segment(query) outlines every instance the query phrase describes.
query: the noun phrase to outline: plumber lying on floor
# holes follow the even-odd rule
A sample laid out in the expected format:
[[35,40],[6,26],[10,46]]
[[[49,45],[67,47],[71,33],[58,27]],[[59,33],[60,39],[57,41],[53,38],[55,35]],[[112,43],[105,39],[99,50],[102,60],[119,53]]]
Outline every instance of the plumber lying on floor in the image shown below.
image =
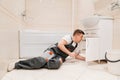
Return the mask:
[[82,40],[83,36],[85,33],[81,30],[80,29],[76,29],[73,33],[72,37],[71,35],[67,35],[63,37],[60,41],[52,46],[51,46],[44,51],[43,55],[42,55],[38,57],[31,58],[26,60],[22,60],[18,62],[14,63],[16,64],[10,65],[8,67],[8,71],[10,71],[14,69],[30,69],[28,70],[37,69],[43,68],[52,69],[56,69],[60,68],[61,64],[66,61],[64,60],[69,56],[73,58],[81,60],[85,60],[85,57],[80,56],[79,54],[74,52],[74,51],[77,47],[79,42]]

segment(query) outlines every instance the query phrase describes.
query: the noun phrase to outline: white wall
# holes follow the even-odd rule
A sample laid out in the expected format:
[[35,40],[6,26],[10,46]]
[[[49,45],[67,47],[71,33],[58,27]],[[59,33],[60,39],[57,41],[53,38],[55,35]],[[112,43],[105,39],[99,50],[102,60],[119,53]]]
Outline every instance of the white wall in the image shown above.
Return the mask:
[[73,0],[74,4],[73,6],[74,8],[73,12],[74,14],[73,18],[74,16],[73,20],[74,18],[74,23],[73,26],[74,24],[74,29],[78,28],[83,29],[84,29],[84,27],[80,21],[81,20],[89,16],[93,16],[95,13],[94,1],[92,0]]
[[119,43],[120,39],[120,17],[119,13],[120,15],[120,10],[117,10],[111,11],[110,7],[112,6],[110,4],[116,0],[97,0],[95,4],[95,13],[105,16],[110,16],[114,18],[114,22],[113,31],[113,48],[116,49],[120,49],[120,41]]
[[94,6],[93,0],[78,0],[78,16],[79,20],[82,19],[87,18],[85,17],[93,16],[95,13],[94,9],[95,11]]
[[28,29],[39,29],[45,31],[55,31],[56,29],[60,31],[58,32],[69,32],[77,28],[79,28],[83,29],[83,26],[81,25],[80,20],[88,16],[90,16],[94,14],[94,5],[93,0],[50,0],[52,1],[48,0],[26,0],[26,17],[25,21],[27,22],[28,27],[25,28]]
[[23,24],[25,23],[21,22],[21,17],[20,15],[22,11],[23,7],[22,8],[23,4],[23,0],[1,0],[0,3],[0,79],[2,75],[3,76],[7,69],[6,70],[9,61],[12,59],[17,59],[19,54],[19,50],[18,31],[19,30],[22,25],[23,27]]
[[39,29],[43,31],[57,31],[55,30],[62,32],[69,32],[73,29],[71,29],[72,25],[72,0],[35,0],[37,1],[33,0],[27,0],[26,3],[27,1],[26,8],[26,22],[28,23],[28,27],[27,29],[31,28],[34,29]]

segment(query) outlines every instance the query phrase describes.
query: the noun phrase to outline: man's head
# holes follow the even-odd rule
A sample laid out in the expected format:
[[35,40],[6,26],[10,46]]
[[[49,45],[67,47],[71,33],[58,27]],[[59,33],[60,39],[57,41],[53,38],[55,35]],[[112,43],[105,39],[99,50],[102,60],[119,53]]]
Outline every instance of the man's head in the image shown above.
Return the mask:
[[73,40],[74,42],[79,43],[82,39],[84,34],[85,34],[82,30],[78,29],[76,29],[73,33]]

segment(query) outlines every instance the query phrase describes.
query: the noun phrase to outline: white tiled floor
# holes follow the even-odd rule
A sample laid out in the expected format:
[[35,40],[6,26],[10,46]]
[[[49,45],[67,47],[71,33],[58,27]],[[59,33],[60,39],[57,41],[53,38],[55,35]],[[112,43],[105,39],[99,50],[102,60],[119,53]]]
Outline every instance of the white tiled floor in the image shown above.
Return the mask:
[[85,63],[87,62],[81,61],[70,59],[68,59],[61,67],[59,70],[49,70],[45,69],[33,70],[14,70],[10,72],[9,72],[4,76],[2,80],[120,80],[120,76],[116,76],[111,74],[106,71],[106,64],[100,64],[93,62],[93,63],[88,65],[88,64]]

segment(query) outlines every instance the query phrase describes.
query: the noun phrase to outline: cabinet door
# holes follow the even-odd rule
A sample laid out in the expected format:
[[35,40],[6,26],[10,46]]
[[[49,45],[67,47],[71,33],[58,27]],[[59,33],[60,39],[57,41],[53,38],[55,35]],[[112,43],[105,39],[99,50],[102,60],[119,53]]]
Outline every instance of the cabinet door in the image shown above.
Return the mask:
[[86,62],[90,61],[99,60],[99,38],[86,38]]
[[112,42],[113,28],[113,20],[109,20],[105,19],[106,20],[100,20],[99,24],[98,24],[100,28],[100,59],[105,59],[105,53],[107,50],[111,50],[112,48]]

